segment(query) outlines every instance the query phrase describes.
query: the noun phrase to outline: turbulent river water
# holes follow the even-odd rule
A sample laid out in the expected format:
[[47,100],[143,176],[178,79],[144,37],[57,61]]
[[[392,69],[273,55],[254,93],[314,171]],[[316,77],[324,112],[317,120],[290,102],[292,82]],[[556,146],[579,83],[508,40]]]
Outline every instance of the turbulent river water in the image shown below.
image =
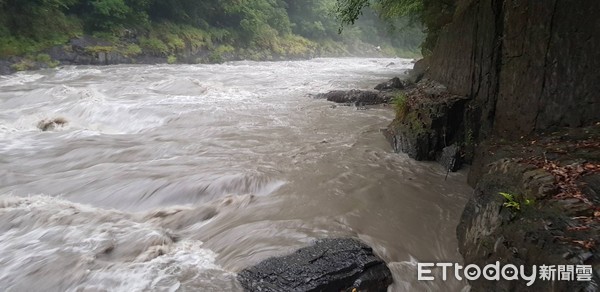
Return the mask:
[[[310,94],[336,89],[369,88],[394,76],[401,76],[412,64],[404,59],[316,59],[308,61],[272,62],[236,62],[218,65],[185,65],[73,67],[0,76],[0,291],[241,291],[235,272],[269,257],[286,254],[324,237],[357,237],[371,246],[389,265],[395,280],[389,291],[460,291],[467,283],[455,281],[417,282],[416,262],[461,262],[454,231],[470,190],[463,172],[446,174],[440,165],[413,161],[405,155],[394,153],[380,132],[393,118],[392,108],[380,106],[361,111],[352,106],[333,106],[327,101],[310,98]],[[37,126],[40,120],[62,117],[69,123],[43,133]]]

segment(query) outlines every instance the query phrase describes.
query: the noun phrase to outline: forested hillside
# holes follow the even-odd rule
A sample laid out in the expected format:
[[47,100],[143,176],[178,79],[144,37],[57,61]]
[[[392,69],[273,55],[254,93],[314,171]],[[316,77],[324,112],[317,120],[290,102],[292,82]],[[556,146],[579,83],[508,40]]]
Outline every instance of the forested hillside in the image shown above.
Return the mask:
[[[219,62],[226,54],[233,54],[248,59],[267,60],[276,57],[297,57],[358,54],[379,46],[382,54],[411,56],[418,52],[423,36],[420,27],[400,25],[400,29],[390,30],[389,22],[384,22],[370,9],[364,10],[363,15],[353,26],[345,26],[341,35],[339,24],[335,17],[336,1],[332,0],[256,0],[250,1],[230,0],[0,0],[0,57],[19,56],[32,56],[39,59],[47,59],[46,55],[36,55],[54,46],[67,44],[69,40],[88,35],[107,42],[87,49],[93,52],[117,52],[126,57],[145,55],[166,58],[175,63],[178,57],[197,55],[198,51],[210,52],[196,61]],[[399,20],[402,25],[407,21]]]

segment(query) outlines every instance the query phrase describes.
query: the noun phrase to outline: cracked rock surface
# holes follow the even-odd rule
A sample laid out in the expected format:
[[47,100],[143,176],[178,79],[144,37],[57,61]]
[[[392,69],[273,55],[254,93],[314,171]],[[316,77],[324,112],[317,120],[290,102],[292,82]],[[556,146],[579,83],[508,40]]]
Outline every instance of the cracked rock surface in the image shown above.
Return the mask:
[[238,279],[247,291],[387,291],[387,287],[392,283],[392,275],[384,261],[374,254],[372,249],[358,240],[349,238],[341,239],[324,239],[317,241],[314,245],[300,249],[290,255],[268,259],[256,265],[241,271],[238,275]]

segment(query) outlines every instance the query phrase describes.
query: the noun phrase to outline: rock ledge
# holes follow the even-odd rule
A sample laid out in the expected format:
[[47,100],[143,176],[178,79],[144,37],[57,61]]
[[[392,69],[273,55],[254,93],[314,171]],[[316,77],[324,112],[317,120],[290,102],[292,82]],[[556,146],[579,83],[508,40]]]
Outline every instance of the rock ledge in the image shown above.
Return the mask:
[[238,280],[247,291],[387,291],[387,287],[393,282],[390,270],[382,260],[374,254],[371,248],[356,239],[344,239],[324,239],[317,241],[314,245],[303,248],[290,255],[268,259],[254,266],[241,271],[238,275]]

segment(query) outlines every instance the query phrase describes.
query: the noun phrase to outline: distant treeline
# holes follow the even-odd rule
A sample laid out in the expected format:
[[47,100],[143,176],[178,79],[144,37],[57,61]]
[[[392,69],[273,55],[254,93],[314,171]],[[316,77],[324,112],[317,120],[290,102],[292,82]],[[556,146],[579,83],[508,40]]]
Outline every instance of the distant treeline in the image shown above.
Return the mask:
[[361,44],[372,44],[389,53],[408,54],[417,52],[424,36],[420,28],[404,26],[400,19],[400,29],[390,30],[390,22],[382,21],[372,10],[366,9],[354,26],[345,27],[342,35],[338,33],[340,26],[334,14],[337,0],[131,0],[0,0],[0,57],[31,54],[41,51],[49,47],[66,43],[71,38],[88,35],[118,43],[134,34],[135,42],[126,48],[132,55],[141,52],[165,56],[174,55],[185,47],[204,47],[210,50],[228,51],[234,48],[247,50],[249,54],[259,54],[264,51],[279,53],[297,52],[318,49],[334,54]]

